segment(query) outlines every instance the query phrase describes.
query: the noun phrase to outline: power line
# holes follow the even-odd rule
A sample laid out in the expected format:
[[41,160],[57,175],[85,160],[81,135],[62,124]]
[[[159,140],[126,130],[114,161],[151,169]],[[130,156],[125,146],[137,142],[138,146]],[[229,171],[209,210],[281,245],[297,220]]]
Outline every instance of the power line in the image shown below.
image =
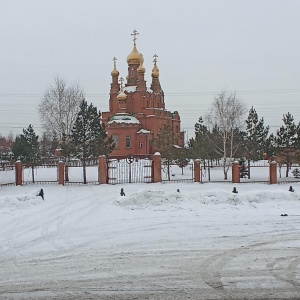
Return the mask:
[[[274,94],[279,93],[300,93],[300,89],[269,89],[265,90],[236,90],[235,92],[238,94],[261,94],[270,93]],[[220,91],[206,91],[208,92],[200,91],[196,91],[192,92],[173,92],[165,93],[165,96],[174,96],[179,97],[177,96],[188,97],[195,97],[201,95],[216,95],[220,94]],[[34,93],[30,94],[22,93],[0,93],[0,97],[42,97],[45,95],[43,94],[38,94]],[[94,93],[90,94],[85,94],[85,96],[94,97],[109,97],[109,93]]]

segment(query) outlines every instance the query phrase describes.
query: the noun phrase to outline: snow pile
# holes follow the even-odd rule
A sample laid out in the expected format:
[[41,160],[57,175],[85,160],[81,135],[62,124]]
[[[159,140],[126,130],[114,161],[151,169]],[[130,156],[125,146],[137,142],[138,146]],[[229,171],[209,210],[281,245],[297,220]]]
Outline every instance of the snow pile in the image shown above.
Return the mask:
[[154,206],[161,206],[167,204],[173,204],[182,202],[188,199],[178,192],[172,193],[164,191],[149,191],[145,190],[128,196],[122,197],[114,203],[124,208],[137,209],[142,209]]
[[33,190],[35,191],[30,191],[25,193],[14,195],[7,195],[0,197],[0,208],[6,207],[7,208],[19,208],[28,207],[34,205],[35,205],[42,200],[42,198],[38,196],[39,190]]
[[263,203],[270,202],[277,203],[285,201],[300,201],[300,193],[292,193],[284,190],[270,191],[246,191],[237,194],[230,192],[227,190],[217,189],[212,190],[200,192],[196,199],[200,200],[200,203],[205,204],[224,204],[241,205],[255,203]]
[[249,205],[256,208],[256,204],[270,203],[295,202],[300,203],[300,193],[292,193],[284,190],[270,191],[243,191],[236,194],[224,189],[217,188],[212,190],[200,191],[196,193],[189,193],[186,196],[184,193],[161,191],[152,191],[146,190],[123,197],[119,197],[115,204],[124,208],[131,209],[142,209],[166,205],[176,205],[182,207],[183,203],[188,204],[188,203],[195,207],[199,205],[217,205],[224,204],[236,206],[241,205]]

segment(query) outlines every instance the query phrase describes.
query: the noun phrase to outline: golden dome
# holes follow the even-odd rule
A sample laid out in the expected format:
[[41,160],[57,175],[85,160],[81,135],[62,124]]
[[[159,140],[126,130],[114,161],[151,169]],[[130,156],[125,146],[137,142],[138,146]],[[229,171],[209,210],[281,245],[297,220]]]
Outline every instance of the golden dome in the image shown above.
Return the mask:
[[119,74],[118,70],[116,68],[116,64],[117,58],[115,57],[113,58],[114,64],[114,68],[112,72],[111,73],[112,76],[118,76]]
[[116,68],[115,66],[111,73],[112,76],[119,76],[119,72]]
[[152,75],[151,73],[152,77],[157,78],[159,77],[159,70],[157,66],[155,65],[157,64],[155,64],[152,70]]
[[142,54],[140,54],[140,65],[137,70],[139,74],[140,73],[145,73],[145,68],[143,66],[144,59]]
[[120,101],[125,101],[127,99],[127,95],[124,93],[123,88],[121,85],[121,89],[118,95],[117,96],[117,100]]
[[132,51],[127,57],[127,63],[130,64],[140,64],[141,57],[138,51],[137,50],[136,45],[135,44]]

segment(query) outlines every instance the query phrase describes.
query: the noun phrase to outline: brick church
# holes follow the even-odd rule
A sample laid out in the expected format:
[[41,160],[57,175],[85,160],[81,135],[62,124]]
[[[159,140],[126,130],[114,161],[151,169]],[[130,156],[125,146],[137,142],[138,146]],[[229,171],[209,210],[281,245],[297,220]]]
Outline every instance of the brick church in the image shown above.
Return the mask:
[[183,147],[184,135],[180,128],[180,117],[177,111],[172,112],[165,110],[164,93],[161,87],[159,76],[159,70],[157,66],[157,55],[154,55],[154,64],[151,75],[152,79],[150,87],[147,87],[145,79],[145,69],[143,66],[144,59],[142,54],[137,51],[136,41],[138,33],[134,30],[133,35],[133,51],[127,56],[128,72],[125,83],[122,77],[119,78],[119,73],[116,66],[116,58],[114,58],[114,68],[111,73],[112,79],[110,91],[109,108],[109,112],[102,112],[102,122],[105,126],[108,136],[112,136],[115,143],[115,149],[112,151],[111,156],[123,156],[134,155],[147,156],[153,154],[156,150],[153,140],[157,135],[164,124],[170,122],[173,134],[177,143],[174,147]]

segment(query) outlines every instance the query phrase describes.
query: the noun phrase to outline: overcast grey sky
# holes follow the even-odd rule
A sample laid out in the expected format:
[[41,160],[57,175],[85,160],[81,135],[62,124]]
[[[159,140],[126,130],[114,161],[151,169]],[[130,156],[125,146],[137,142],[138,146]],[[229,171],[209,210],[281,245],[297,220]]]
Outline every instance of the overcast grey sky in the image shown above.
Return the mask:
[[126,77],[127,69],[126,57],[131,52],[133,44],[131,34],[134,29],[138,30],[137,48],[144,56],[146,72],[146,79],[150,86],[153,55],[157,53],[161,84],[165,94],[166,109],[171,110],[179,110],[182,122],[182,129],[188,130],[190,136],[199,117],[205,115],[213,98],[222,90],[236,91],[240,99],[244,101],[249,110],[253,105],[260,117],[264,117],[266,125],[270,125],[273,130],[282,125],[282,115],[290,111],[298,124],[300,117],[300,0],[293,0],[183,0],[138,0],[50,0],[0,0],[0,134],[5,135],[11,131],[15,134],[21,133],[22,129],[31,123],[40,135],[42,130],[37,108],[46,89],[52,85],[56,76],[60,76],[68,83],[79,83],[85,91],[87,101],[92,103],[102,111],[107,111],[113,62],[112,57],[117,57],[117,67],[121,76]]

